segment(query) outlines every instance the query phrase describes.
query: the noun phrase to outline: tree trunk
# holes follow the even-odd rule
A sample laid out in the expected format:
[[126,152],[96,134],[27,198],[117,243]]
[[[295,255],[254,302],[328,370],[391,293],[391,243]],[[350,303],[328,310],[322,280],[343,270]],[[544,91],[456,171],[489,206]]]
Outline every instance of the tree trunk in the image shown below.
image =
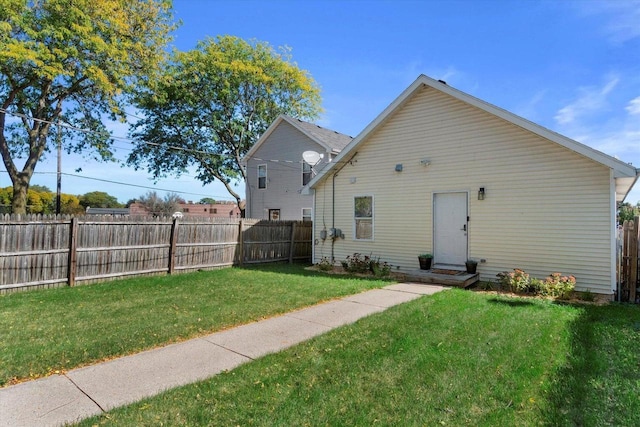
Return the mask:
[[27,198],[30,178],[30,174],[20,173],[14,180],[12,176],[13,187],[12,210],[12,214],[19,214],[23,215],[27,213]]

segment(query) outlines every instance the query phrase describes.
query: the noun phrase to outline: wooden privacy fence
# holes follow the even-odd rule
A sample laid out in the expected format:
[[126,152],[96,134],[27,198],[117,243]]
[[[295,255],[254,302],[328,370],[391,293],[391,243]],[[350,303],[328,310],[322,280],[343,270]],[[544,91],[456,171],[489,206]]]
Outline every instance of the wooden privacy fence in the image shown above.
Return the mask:
[[43,288],[137,275],[179,272],[246,264],[280,261],[311,260],[312,229],[310,222],[214,218],[210,219],[132,218],[125,217],[47,218],[40,216],[0,216],[0,293],[36,287]]
[[619,233],[618,240],[618,278],[619,292],[618,299],[621,301],[636,302],[640,302],[640,295],[637,290],[640,285],[639,246],[640,248],[640,218],[635,216],[634,220],[629,220],[625,221]]

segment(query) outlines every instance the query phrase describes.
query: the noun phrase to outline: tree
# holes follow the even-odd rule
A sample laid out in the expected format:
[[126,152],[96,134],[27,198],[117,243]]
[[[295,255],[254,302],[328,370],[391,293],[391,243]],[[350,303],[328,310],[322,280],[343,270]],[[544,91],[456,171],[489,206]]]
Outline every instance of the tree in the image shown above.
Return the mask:
[[181,210],[179,204],[186,202],[177,193],[167,193],[164,198],[160,197],[156,191],[149,191],[138,199],[138,202],[142,204],[150,214],[157,216],[170,215],[177,211]]
[[307,72],[300,69],[292,62],[288,49],[282,47],[278,52],[266,42],[248,42],[233,36],[221,36],[200,42],[194,50],[186,52],[173,52],[171,66],[166,68],[164,78],[156,82],[135,101],[143,116],[132,128],[132,136],[139,142],[128,158],[128,163],[136,167],[146,167],[156,178],[174,174],[178,176],[190,167],[196,167],[197,178],[205,184],[218,180],[222,182],[243,211],[242,197],[233,189],[232,180],[246,180],[245,172],[241,166],[241,159],[273,121],[281,114],[313,120],[320,112],[319,88]]
[[[0,153],[13,185],[14,193],[12,208],[14,213],[25,213],[29,184],[37,163],[59,137],[67,152],[83,152],[98,160],[112,160],[111,138],[103,122],[104,117],[124,119],[124,105],[142,80],[153,80],[163,60],[169,31],[173,29],[170,0],[38,0],[0,0]],[[66,124],[54,131],[56,122]],[[22,168],[15,161],[25,159]]]
[[216,204],[216,200],[212,198],[208,197],[204,197],[206,198],[202,198],[199,202],[199,204]]
[[640,216],[640,200],[634,208],[629,202],[625,202],[620,205],[618,209],[618,221],[621,226],[626,220],[633,220],[635,216]]
[[97,191],[93,191],[95,192],[90,192],[83,195],[79,196],[79,204],[84,208],[90,207],[101,208],[121,208],[123,205],[119,203],[116,197],[112,196],[105,192]]

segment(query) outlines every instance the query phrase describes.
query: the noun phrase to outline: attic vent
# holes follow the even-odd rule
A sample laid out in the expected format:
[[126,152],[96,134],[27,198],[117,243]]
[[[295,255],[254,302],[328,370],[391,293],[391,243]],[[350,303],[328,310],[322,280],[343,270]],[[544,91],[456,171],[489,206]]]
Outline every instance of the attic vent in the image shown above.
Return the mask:
[[439,79],[438,82],[442,83],[446,85],[447,85],[446,81]]

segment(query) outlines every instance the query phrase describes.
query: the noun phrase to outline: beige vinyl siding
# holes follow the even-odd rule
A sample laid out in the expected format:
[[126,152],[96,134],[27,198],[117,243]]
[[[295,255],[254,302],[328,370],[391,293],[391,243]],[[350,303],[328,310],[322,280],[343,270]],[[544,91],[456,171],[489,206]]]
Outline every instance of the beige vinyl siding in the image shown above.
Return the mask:
[[[285,121],[283,121],[264,142],[247,162],[247,180],[249,188],[246,194],[247,206],[247,217],[259,219],[268,219],[268,209],[280,209],[280,220],[302,220],[302,208],[312,208],[313,203],[312,196],[299,194],[302,187],[302,153],[310,149],[321,153],[324,148]],[[258,189],[257,169],[260,164],[267,164],[267,189]]]
[[[519,267],[540,278],[557,271],[576,276],[579,288],[607,294],[611,293],[611,251],[610,177],[608,168],[506,121],[430,88],[423,88],[362,143],[351,163],[346,165],[335,178],[335,226],[342,229],[346,239],[335,241],[335,259],[340,260],[355,252],[371,254],[391,263],[406,271],[418,268],[417,254],[432,251],[432,205],[434,192],[462,191],[469,194],[469,214],[468,233],[470,257],[488,261],[478,265],[482,280],[494,280],[497,273]],[[355,241],[353,237],[353,195],[370,194],[375,197],[375,219],[374,240],[370,242]],[[330,174],[316,189],[316,239],[324,221],[331,228],[331,195],[332,179]],[[329,239],[316,245],[315,260],[331,254],[331,243]],[[486,187],[486,200],[476,200],[479,187]],[[403,172],[394,172],[397,163],[403,164]],[[427,167],[421,164],[423,158],[431,162]]]

